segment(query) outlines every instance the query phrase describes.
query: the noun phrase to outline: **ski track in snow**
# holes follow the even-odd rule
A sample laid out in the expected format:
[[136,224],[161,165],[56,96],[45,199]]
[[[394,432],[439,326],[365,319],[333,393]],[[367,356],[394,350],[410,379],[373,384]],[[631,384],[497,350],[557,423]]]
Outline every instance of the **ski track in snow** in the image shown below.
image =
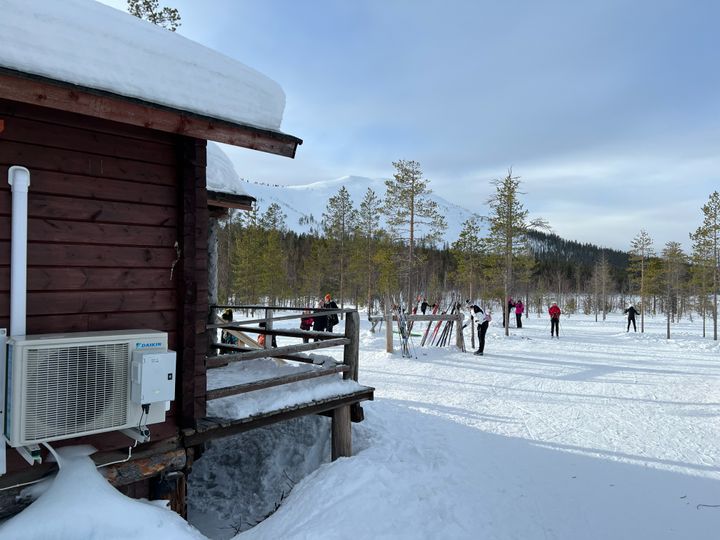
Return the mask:
[[[667,342],[662,335],[618,332],[623,322],[616,320],[596,324],[563,319],[561,340],[549,340],[544,334],[543,321],[529,319],[523,330],[512,329],[510,338],[503,337],[501,328],[491,329],[486,355],[480,358],[457,352],[438,357],[437,351],[416,348],[419,360],[392,358],[392,373],[385,366],[388,361],[383,352],[362,360],[363,383],[378,386],[377,396],[405,400],[411,408],[448,418],[483,431],[563,446],[569,450],[694,474],[717,466],[720,444],[717,438],[698,438],[699,433],[713,434],[719,419],[712,408],[720,405],[720,358],[715,355],[717,348],[689,340],[686,334]],[[719,360],[716,366],[709,359],[714,357]],[[720,479],[717,469],[711,474]]]

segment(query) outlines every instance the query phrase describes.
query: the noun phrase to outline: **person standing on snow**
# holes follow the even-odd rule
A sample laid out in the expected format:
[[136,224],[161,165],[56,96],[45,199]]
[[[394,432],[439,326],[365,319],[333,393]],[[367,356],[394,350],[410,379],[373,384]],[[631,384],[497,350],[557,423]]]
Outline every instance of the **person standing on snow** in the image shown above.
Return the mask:
[[524,311],[524,306],[521,300],[518,300],[515,305],[516,323],[517,329],[522,328],[522,315]]
[[478,350],[473,354],[481,356],[484,354],[485,342],[485,336],[492,318],[490,313],[485,313],[478,305],[474,305],[470,308],[473,312],[475,321],[476,321],[479,344]]
[[513,297],[508,297],[507,308],[507,313],[504,306],[503,311],[503,320],[502,324],[504,328],[505,324],[506,318],[506,312],[507,314],[507,323],[509,328],[510,322],[510,313],[512,313],[512,310],[515,306],[516,305],[512,298]]
[[552,302],[552,304],[548,311],[550,316],[551,326],[551,339],[554,335],[559,338],[559,323],[561,311],[556,302]]
[[[300,319],[300,329],[305,331],[309,331],[313,328],[314,318],[311,316],[307,316]],[[303,312],[304,315],[311,315],[311,310],[305,309]],[[303,343],[309,343],[309,338],[307,337],[303,337]]]
[[626,332],[629,332],[631,321],[635,332],[637,332],[635,316],[640,313],[635,309],[633,305],[631,305],[623,311],[628,315],[628,319],[627,328]]
[[429,305],[426,299],[427,298],[423,298],[422,302],[420,306],[421,313],[424,315]]
[[[323,315],[320,315],[322,308],[326,307],[324,299],[321,298],[316,305],[317,310],[313,318],[313,331],[325,331],[327,323],[327,316]],[[318,338],[314,338],[313,341],[318,341]]]
[[[333,327],[338,324],[339,318],[337,313],[333,313],[326,317],[326,326],[325,330],[328,332],[332,332]],[[324,304],[326,308],[334,309],[338,309],[338,306],[329,293],[324,296]]]

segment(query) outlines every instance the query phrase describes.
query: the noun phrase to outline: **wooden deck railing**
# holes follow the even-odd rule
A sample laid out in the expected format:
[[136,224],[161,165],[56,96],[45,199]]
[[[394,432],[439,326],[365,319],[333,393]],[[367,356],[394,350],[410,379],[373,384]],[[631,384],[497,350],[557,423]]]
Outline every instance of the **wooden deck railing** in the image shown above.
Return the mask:
[[[225,366],[233,362],[250,360],[260,358],[277,358],[304,363],[317,364],[311,355],[303,356],[296,354],[321,349],[343,346],[343,361],[332,363],[325,362],[315,368],[299,374],[288,375],[207,391],[205,400],[210,400],[314,378],[342,373],[344,379],[358,380],[359,341],[359,315],[355,309],[312,309],[312,314],[303,313],[307,308],[293,308],[265,306],[216,305],[211,307],[207,327],[210,334],[207,368],[211,369]],[[327,316],[333,314],[345,314],[345,329],[343,334],[319,331],[292,329],[277,329],[272,326],[274,322],[305,318],[311,316]],[[262,334],[266,336],[264,348],[253,348],[245,346],[216,343],[216,329],[236,330],[243,333]],[[243,310],[264,311],[264,317],[232,322],[218,322],[217,311],[230,308],[236,311]],[[303,338],[316,340],[311,342],[272,347],[272,336]],[[299,311],[297,314],[278,316],[273,315],[278,311]],[[264,327],[248,326],[259,323],[265,323]],[[215,351],[224,351],[224,354],[216,354]]]

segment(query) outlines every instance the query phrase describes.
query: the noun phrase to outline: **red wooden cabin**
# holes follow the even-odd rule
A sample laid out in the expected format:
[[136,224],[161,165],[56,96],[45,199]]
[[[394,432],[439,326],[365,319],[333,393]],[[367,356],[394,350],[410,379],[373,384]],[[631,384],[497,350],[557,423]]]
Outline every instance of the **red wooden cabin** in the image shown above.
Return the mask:
[[[7,182],[9,166],[18,165],[30,170],[27,285],[27,334],[78,332],[143,328],[168,332],[170,348],[178,352],[176,398],[164,423],[151,425],[152,442],[136,448],[135,459],[111,473],[111,478],[128,493],[140,496],[157,495],[169,485],[156,477],[163,470],[182,470],[190,457],[179,442],[181,427],[192,427],[205,413],[208,286],[207,263],[209,204],[206,186],[206,140],[213,140],[293,158],[301,140],[274,129],[250,125],[232,117],[121,93],[107,87],[52,74],[53,57],[47,58],[49,72],[16,63],[11,54],[0,54],[0,328],[9,328],[11,192]],[[53,7],[52,3],[11,1],[3,15],[26,32],[53,21],[59,10],[68,10],[75,33],[85,14],[71,12],[74,5]],[[160,41],[167,38],[173,48],[179,37],[103,6],[77,1],[93,17],[110,16],[105,32],[133,32],[136,27]],[[128,439],[116,431],[56,444],[90,443],[98,449],[97,463],[121,459],[127,454]],[[0,489],[38,479],[53,466],[44,463],[31,468],[15,451],[7,449],[7,473],[0,478]],[[17,511],[16,490],[0,491],[0,515]],[[132,51],[117,51],[119,63],[132,62]],[[14,36],[0,36],[0,49],[7,51]],[[201,63],[211,53],[198,45]],[[37,10],[54,9],[47,17],[37,18]],[[235,99],[242,103],[246,89],[238,88]],[[233,69],[234,61],[221,57],[217,61]],[[199,75],[186,71],[188,80]]]

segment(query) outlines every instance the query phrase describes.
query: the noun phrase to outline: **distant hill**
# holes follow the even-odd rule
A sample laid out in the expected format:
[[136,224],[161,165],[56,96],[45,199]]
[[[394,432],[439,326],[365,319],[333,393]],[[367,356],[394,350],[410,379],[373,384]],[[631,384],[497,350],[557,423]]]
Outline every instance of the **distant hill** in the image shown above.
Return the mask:
[[595,263],[604,255],[607,259],[614,277],[618,281],[623,281],[629,262],[629,253],[613,249],[600,247],[596,245],[564,239],[555,234],[534,231],[530,233],[530,240],[531,248],[539,264],[541,270],[561,270],[569,277],[573,276],[574,268],[579,266],[584,276],[589,276]]
[[[313,226],[317,228],[330,197],[335,196],[343,185],[349,192],[354,205],[358,207],[369,187],[382,199],[386,191],[383,179],[354,176],[345,176],[337,179],[301,185],[283,186],[240,181],[243,190],[257,199],[261,213],[273,202],[278,204],[287,216],[287,224],[289,229],[299,234],[308,233]],[[584,274],[589,274],[593,265],[604,253],[617,277],[624,273],[628,263],[628,254],[624,252],[561,238],[554,234],[539,232],[530,233],[531,246],[541,266],[546,269],[561,268],[570,276],[574,265],[582,265]],[[433,193],[430,197],[436,201],[448,224],[448,228],[444,236],[444,242],[453,243],[458,237],[464,221],[473,216],[472,212]]]
[[[298,233],[308,233],[313,224],[319,224],[330,197],[335,196],[343,185],[347,189],[356,208],[359,206],[366,193],[368,188],[372,189],[380,199],[384,198],[386,190],[383,179],[354,176],[345,176],[334,180],[322,181],[303,185],[281,186],[241,181],[244,190],[257,199],[261,213],[273,202],[278,204],[287,216],[288,228]],[[446,217],[448,227],[443,239],[450,244],[458,238],[463,222],[473,216],[472,212],[433,193],[430,198],[438,204],[440,212]]]

